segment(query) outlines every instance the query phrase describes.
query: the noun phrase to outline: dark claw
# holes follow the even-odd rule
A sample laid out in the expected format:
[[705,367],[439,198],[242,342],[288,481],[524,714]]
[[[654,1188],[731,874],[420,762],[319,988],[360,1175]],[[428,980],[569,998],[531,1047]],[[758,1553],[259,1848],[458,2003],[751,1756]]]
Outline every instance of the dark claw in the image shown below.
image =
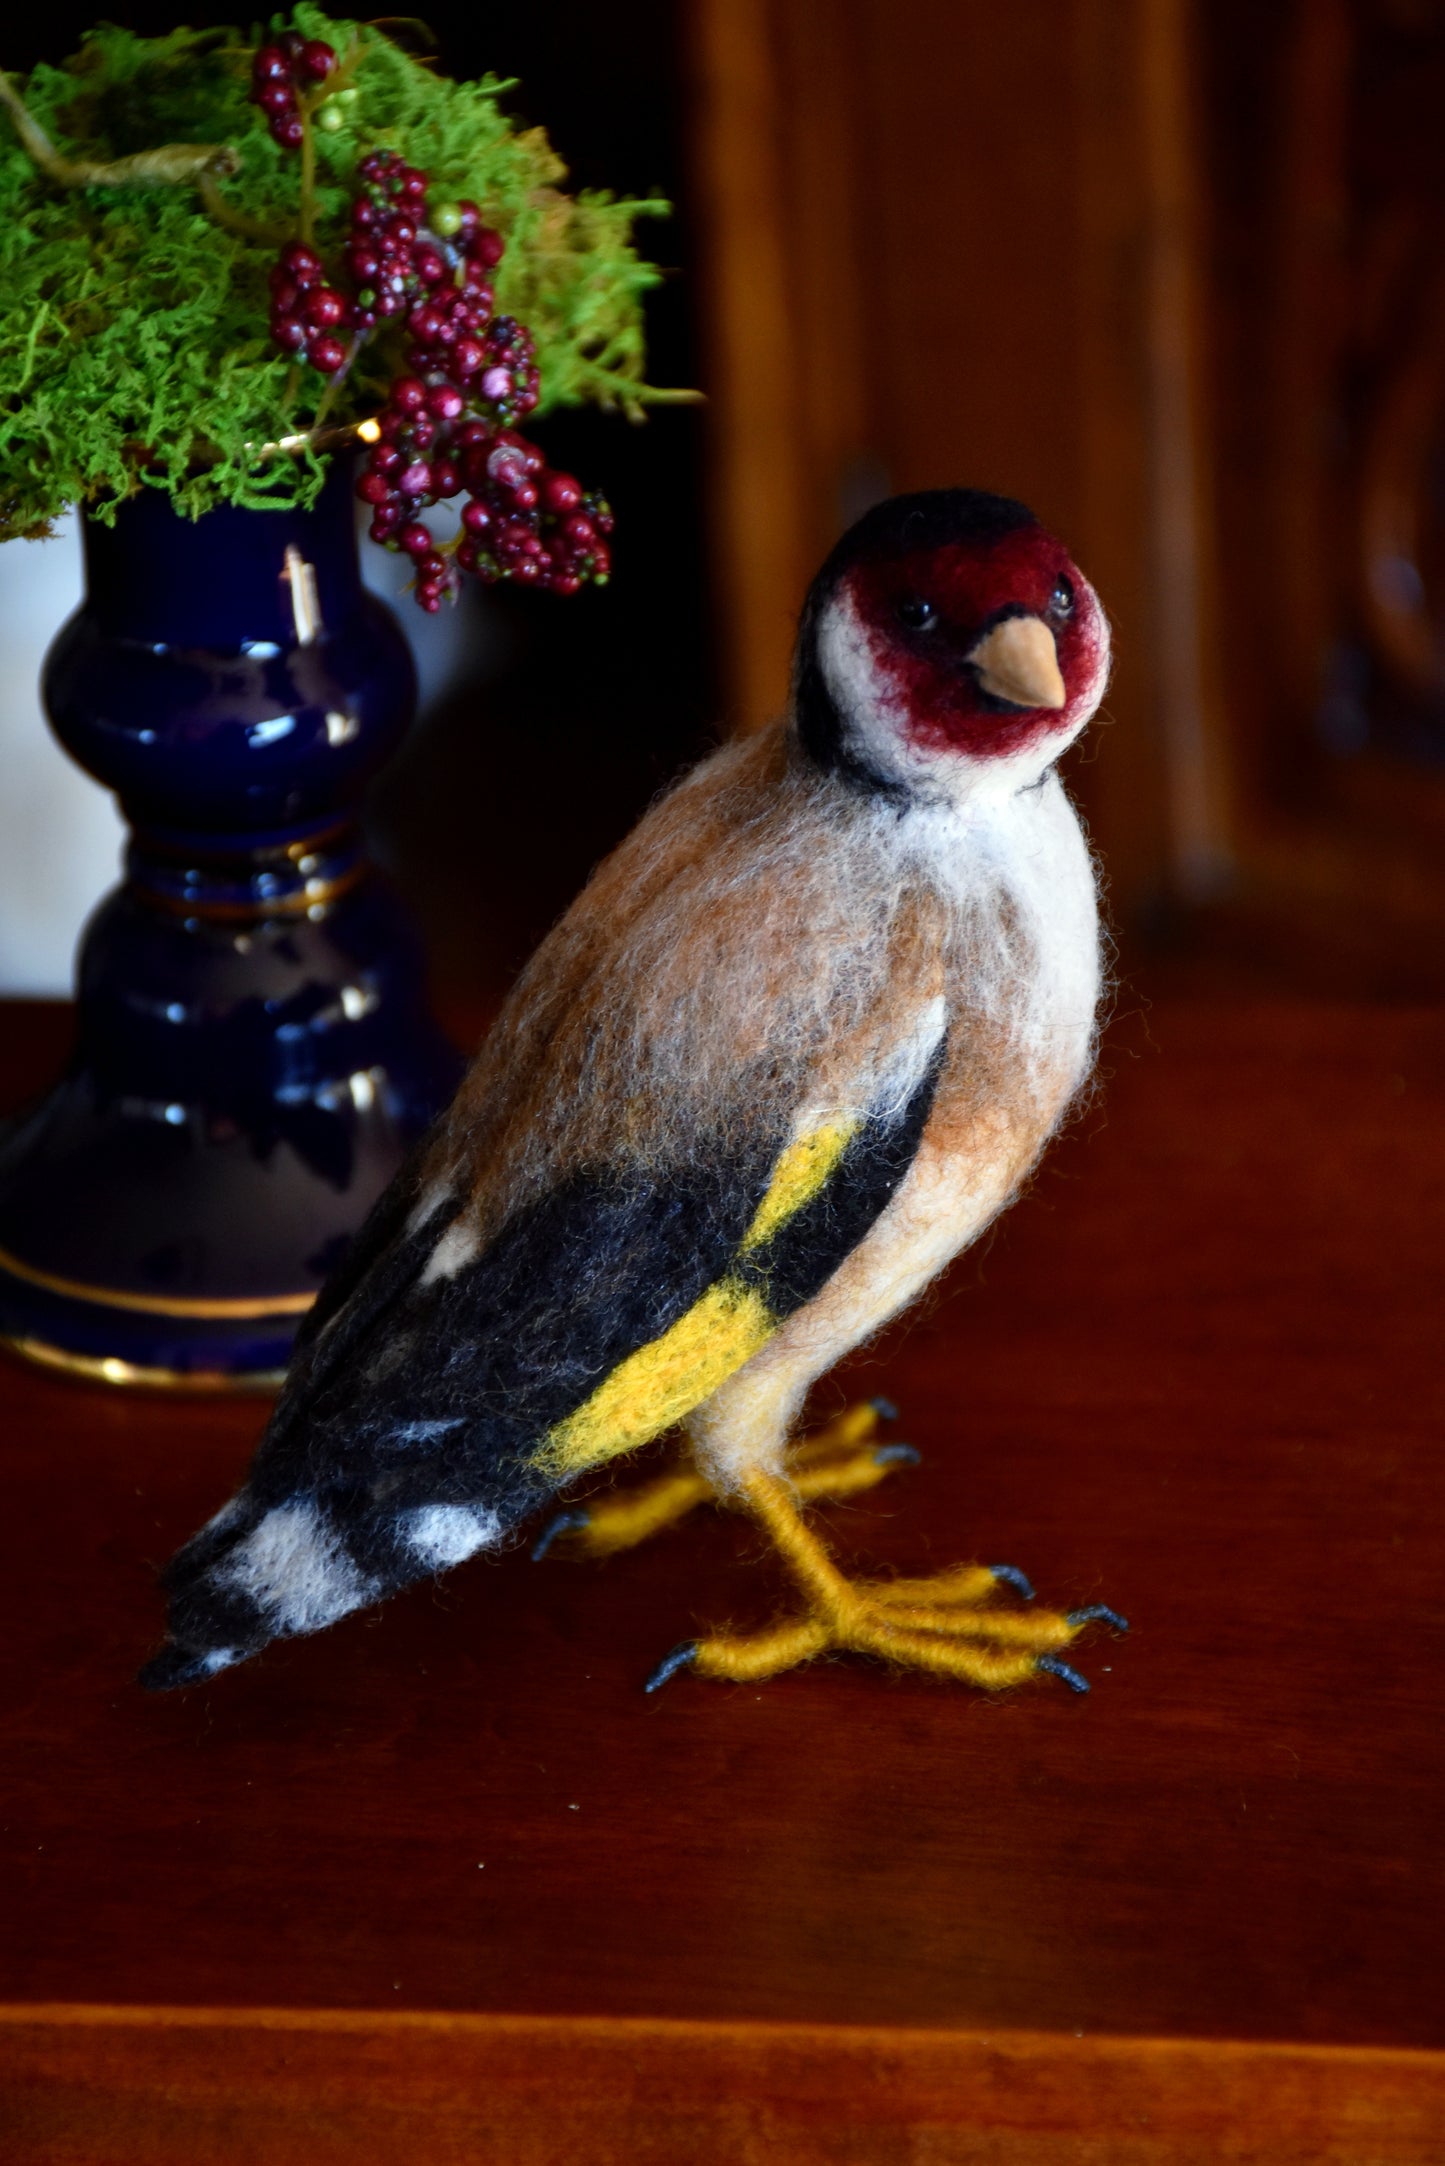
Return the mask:
[[698,1642],[685,1642],[675,1647],[662,1661],[646,1681],[644,1689],[648,1694],[655,1692],[680,1670],[690,1665],[696,1655]]
[[920,1463],[921,1455],[917,1448],[907,1443],[893,1443],[874,1448],[873,1456],[876,1464],[887,1466],[900,1465],[916,1465]]
[[1066,1619],[1067,1623],[1075,1627],[1096,1621],[1103,1621],[1122,1633],[1129,1629],[1128,1620],[1112,1609],[1103,1605],[1094,1605],[1068,1613]]
[[877,1396],[869,1402],[873,1410],[881,1420],[888,1422],[895,1421],[899,1418],[899,1410],[896,1405],[885,1397]]
[[579,1531],[590,1523],[590,1514],[585,1508],[571,1508],[558,1513],[543,1530],[532,1549],[532,1561],[538,1562],[542,1560],[556,1540],[564,1535]]
[[1025,1601],[1035,1600],[1035,1589],[1025,1574],[1017,1567],[1007,1564],[995,1564],[988,1568],[997,1580],[1014,1588]]
[[1089,1692],[1090,1686],[1086,1678],[1077,1670],[1056,1656],[1046,1654],[1036,1657],[1035,1668],[1057,1677],[1076,1693],[1084,1694]]

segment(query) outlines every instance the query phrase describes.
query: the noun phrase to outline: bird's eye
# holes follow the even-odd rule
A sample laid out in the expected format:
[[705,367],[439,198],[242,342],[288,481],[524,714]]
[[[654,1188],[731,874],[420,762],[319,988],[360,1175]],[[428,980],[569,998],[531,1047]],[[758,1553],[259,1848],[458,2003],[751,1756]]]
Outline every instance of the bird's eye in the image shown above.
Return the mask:
[[1074,614],[1076,599],[1074,586],[1066,576],[1060,576],[1055,583],[1049,599],[1048,613],[1059,620],[1068,620]]
[[899,603],[897,612],[900,623],[913,630],[929,630],[937,623],[938,612],[932,603],[920,596],[909,596]]

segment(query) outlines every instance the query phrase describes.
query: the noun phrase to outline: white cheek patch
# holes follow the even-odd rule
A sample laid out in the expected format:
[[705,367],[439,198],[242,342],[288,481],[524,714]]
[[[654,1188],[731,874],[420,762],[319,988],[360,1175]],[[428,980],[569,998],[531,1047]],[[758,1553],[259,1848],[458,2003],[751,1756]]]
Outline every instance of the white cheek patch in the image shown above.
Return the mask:
[[500,1540],[503,1529],[497,1513],[481,1506],[433,1505],[415,1509],[401,1516],[399,1532],[419,1559],[436,1572],[455,1566],[485,1547],[493,1546]]
[[475,1225],[464,1218],[458,1218],[444,1232],[421,1275],[420,1284],[424,1286],[452,1275],[466,1266],[478,1254],[479,1236]]
[[906,743],[901,696],[877,662],[870,634],[858,615],[845,588],[840,588],[827,603],[817,629],[817,654],[824,681],[839,716],[849,750],[881,778],[890,781],[909,781],[921,777],[929,763],[918,758]]
[[842,713],[852,720],[873,707],[896,705],[898,695],[888,685],[877,664],[870,636],[845,589],[841,588],[830,598],[817,631],[818,653],[830,694]]
[[375,1597],[377,1585],[361,1573],[312,1503],[300,1500],[272,1509],[216,1573],[216,1584],[245,1595],[266,1617],[274,1632],[302,1634],[315,1631]]

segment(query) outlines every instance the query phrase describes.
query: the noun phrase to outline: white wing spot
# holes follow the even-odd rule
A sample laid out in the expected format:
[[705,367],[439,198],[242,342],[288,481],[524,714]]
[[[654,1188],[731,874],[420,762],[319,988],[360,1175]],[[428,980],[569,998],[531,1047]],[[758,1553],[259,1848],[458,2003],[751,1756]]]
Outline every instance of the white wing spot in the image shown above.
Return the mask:
[[405,1235],[409,1237],[417,1232],[442,1206],[450,1192],[450,1184],[444,1177],[432,1183],[422,1194],[406,1222]]
[[466,1416],[448,1418],[415,1420],[399,1424],[388,1433],[388,1441],[394,1444],[408,1445],[429,1443],[464,1425]]
[[301,1634],[317,1630],[375,1597],[376,1583],[362,1574],[311,1501],[300,1500],[272,1509],[215,1574],[216,1583],[244,1594],[261,1610],[276,1632]]
[[465,1218],[458,1218],[443,1233],[421,1276],[422,1286],[453,1275],[471,1261],[478,1251],[479,1239],[476,1227]]
[[401,1533],[415,1553],[433,1569],[444,1570],[461,1562],[481,1548],[494,1545],[502,1535],[501,1521],[495,1511],[479,1506],[433,1505],[418,1508],[401,1516]]

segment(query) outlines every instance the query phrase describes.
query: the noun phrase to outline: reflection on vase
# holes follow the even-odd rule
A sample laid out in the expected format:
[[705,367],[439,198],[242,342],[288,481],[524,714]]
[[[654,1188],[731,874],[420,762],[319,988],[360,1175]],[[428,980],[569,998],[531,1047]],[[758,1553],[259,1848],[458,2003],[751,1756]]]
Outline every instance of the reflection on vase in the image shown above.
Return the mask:
[[112,528],[86,524],[87,600],[57,638],[44,671],[45,700],[60,742],[92,775],[116,791],[132,833],[125,880],[96,910],[79,951],[79,1044],[69,1074],[41,1104],[0,1131],[0,1335],[32,1357],[110,1380],[246,1386],[283,1367],[295,1327],[375,1198],[455,1085],[459,1062],[423,1008],[421,955],[398,904],[365,859],[357,821],[362,789],[406,729],[414,693],[411,659],[396,621],[360,582],[347,464],[339,460],[311,512],[216,511],[187,523],[158,492],[126,503]]

